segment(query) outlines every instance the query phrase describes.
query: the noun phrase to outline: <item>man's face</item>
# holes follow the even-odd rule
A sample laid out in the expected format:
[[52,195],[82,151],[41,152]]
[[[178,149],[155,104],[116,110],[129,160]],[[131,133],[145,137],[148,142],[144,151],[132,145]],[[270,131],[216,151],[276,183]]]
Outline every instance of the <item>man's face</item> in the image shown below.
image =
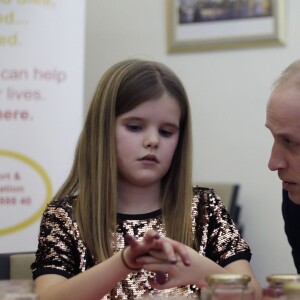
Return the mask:
[[294,87],[288,86],[283,86],[275,89],[271,95],[267,106],[266,119],[266,126],[272,133],[274,141],[268,166],[271,171],[277,171],[279,177],[282,181],[284,189],[288,190],[289,197],[295,204],[300,204],[300,90]]

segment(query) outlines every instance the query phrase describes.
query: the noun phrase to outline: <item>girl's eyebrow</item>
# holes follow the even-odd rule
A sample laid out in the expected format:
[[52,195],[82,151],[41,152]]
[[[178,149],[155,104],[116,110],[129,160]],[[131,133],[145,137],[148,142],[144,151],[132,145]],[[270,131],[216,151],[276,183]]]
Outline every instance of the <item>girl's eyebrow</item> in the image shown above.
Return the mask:
[[[122,121],[124,122],[125,120],[125,122],[130,121],[144,121],[145,119],[140,117],[130,116],[129,117],[125,117]],[[177,129],[179,129],[179,124],[171,122],[165,122],[164,121],[163,126],[168,126],[173,127]]]
[[128,121],[133,121],[131,120],[135,121],[133,120],[141,121],[145,119],[138,117],[130,116],[128,117],[124,117],[123,120]]

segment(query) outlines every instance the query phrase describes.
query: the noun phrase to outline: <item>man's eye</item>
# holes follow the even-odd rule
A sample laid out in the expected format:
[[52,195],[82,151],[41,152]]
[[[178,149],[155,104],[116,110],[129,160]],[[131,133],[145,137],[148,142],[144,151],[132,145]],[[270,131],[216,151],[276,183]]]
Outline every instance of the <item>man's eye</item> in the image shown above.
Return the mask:
[[142,128],[142,126],[141,125],[133,124],[128,124],[127,123],[126,128],[130,131],[136,132],[141,130]]
[[159,131],[162,136],[166,137],[170,137],[173,133],[173,132],[169,130],[162,129]]
[[292,147],[297,146],[295,145],[297,144],[292,141],[288,139],[285,139],[285,143],[288,147]]

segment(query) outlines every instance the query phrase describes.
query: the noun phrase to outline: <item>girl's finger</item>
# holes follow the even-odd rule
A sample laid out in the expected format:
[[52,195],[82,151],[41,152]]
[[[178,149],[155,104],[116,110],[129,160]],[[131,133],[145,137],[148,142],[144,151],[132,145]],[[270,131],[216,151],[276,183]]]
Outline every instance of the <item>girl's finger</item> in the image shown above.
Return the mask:
[[176,263],[177,261],[173,246],[168,242],[163,242],[162,245],[162,249],[166,255],[169,262],[170,261],[172,263]]
[[155,276],[154,280],[155,279],[157,283],[162,284],[166,283],[168,280],[169,274],[164,272],[156,272]]
[[155,239],[156,240],[160,239],[160,236],[158,232],[154,230],[149,230],[145,233],[144,237],[144,241],[148,243],[148,242],[152,243]]
[[190,257],[187,248],[184,244],[178,242],[170,239],[168,238],[164,238],[172,244],[174,250],[181,258],[181,259],[186,266],[189,266],[191,264],[190,261]]
[[149,251],[149,256],[153,257],[158,259],[167,261],[168,259],[168,258],[164,252],[161,250],[153,249]]
[[174,264],[174,261],[170,262],[167,257],[163,252],[155,250],[151,250],[148,255],[143,255],[137,258],[136,261],[137,263],[142,264],[163,264],[161,263],[168,264]]
[[[152,288],[160,290],[173,287],[175,286],[174,281],[171,277],[170,279],[170,275],[166,273],[166,274],[162,276],[164,278],[160,278],[158,282],[157,278],[157,274],[153,279],[149,279],[149,282]],[[160,274],[159,276],[161,276]]]
[[135,239],[136,238],[128,234],[126,234],[124,238],[125,242],[125,244],[126,244],[134,248],[135,247],[138,245],[138,241]]

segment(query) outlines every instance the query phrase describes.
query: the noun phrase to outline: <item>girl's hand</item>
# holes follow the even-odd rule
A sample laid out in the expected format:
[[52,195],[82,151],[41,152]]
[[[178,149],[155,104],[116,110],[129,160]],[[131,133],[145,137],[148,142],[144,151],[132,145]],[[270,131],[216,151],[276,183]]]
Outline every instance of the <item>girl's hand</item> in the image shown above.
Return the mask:
[[156,289],[165,289],[187,285],[195,285],[200,288],[201,288],[207,285],[205,278],[209,275],[214,274],[245,274],[251,276],[251,281],[249,285],[255,289],[256,293],[256,299],[261,299],[261,288],[255,277],[248,261],[243,259],[237,260],[227,265],[224,268],[208,258],[199,254],[199,253],[190,247],[166,237],[161,237],[153,242],[153,247],[149,249],[146,255],[137,256],[134,260],[137,265],[146,270],[156,273],[155,279],[151,281],[151,286]]
[[[144,264],[143,260],[139,260],[137,258],[148,257],[153,249],[163,254],[163,260],[169,264],[177,264],[177,257],[182,261],[184,265],[190,265],[190,258],[186,246],[181,243],[165,237],[160,237],[158,233],[154,230],[148,230],[141,241],[137,241],[133,236],[126,236],[125,239],[126,243],[130,246],[123,251],[122,256],[123,261],[124,259],[124,264],[133,270],[141,269]],[[162,260],[160,257],[156,258],[153,255],[152,259],[154,259],[155,263],[159,263],[163,261]]]
[[[149,251],[149,255],[137,258],[137,262],[143,264],[143,268],[149,271],[157,273],[155,277],[151,282],[151,286],[156,289],[163,289],[181,286],[194,284],[201,288],[206,285],[205,277],[206,273],[206,269],[211,265],[215,265],[216,264],[204,257],[191,248],[181,244],[185,247],[188,254],[191,259],[191,264],[186,264],[178,254],[176,263],[171,263],[167,258],[166,254],[161,250],[154,249]],[[218,269],[222,267],[217,266]],[[171,239],[165,238],[167,240]]]

